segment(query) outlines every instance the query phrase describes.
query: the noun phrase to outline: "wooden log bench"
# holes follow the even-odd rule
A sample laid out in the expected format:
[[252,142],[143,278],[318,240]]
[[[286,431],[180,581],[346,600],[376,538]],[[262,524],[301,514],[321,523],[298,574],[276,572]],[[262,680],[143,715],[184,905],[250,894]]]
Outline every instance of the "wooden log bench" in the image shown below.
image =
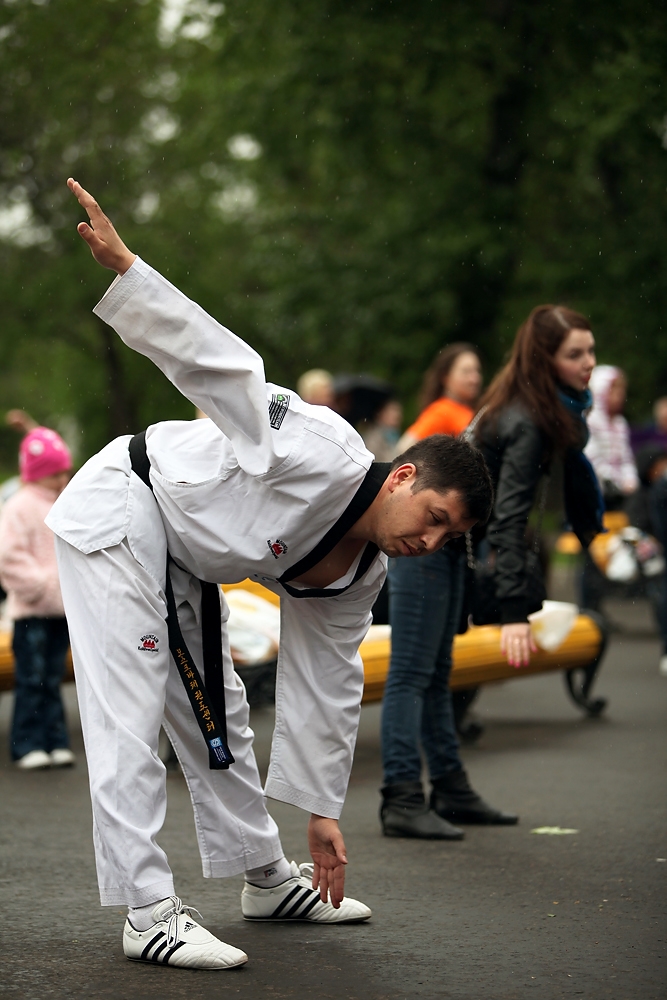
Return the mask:
[[[578,614],[572,630],[562,645],[554,652],[539,651],[531,656],[530,665],[518,669],[510,666],[500,650],[500,628],[496,626],[471,627],[466,634],[456,636],[453,651],[453,664],[450,682],[454,697],[457,726],[462,735],[466,735],[465,714],[480,687],[489,683],[517,679],[534,674],[557,671],[563,672],[567,692],[577,706],[591,716],[598,716],[606,706],[606,699],[591,697],[591,690],[607,643],[607,632],[600,617],[592,613]],[[365,673],[363,703],[381,700],[389,667],[391,641],[389,626],[374,626],[360,647]],[[264,598],[273,604],[279,604],[278,596],[254,582],[247,580],[239,584],[224,586],[223,590],[243,589]],[[242,667],[238,670],[243,678],[245,671]]]
[[[563,672],[568,693],[577,706],[591,716],[597,716],[605,709],[606,700],[591,697],[591,691],[605,647],[607,636],[601,620],[591,613],[579,614],[569,635],[556,652],[539,651],[532,656],[529,666],[518,669],[510,667],[500,651],[500,630],[498,626],[471,627],[466,634],[457,636],[454,643],[451,681],[459,730],[466,736],[465,713],[481,686],[498,681],[515,680],[534,674],[555,671]],[[390,650],[390,630],[388,626],[374,626],[360,648],[365,671],[364,703],[381,700],[389,666]],[[250,667],[237,663],[238,672],[246,684],[251,702],[259,700],[258,692],[270,688],[275,670],[275,658],[265,663]],[[10,632],[0,632],[0,691],[13,689],[14,671]],[[240,588],[262,597],[275,605],[280,601],[276,595],[252,581],[224,587],[225,591]],[[68,653],[66,680],[73,680],[71,658]],[[474,731],[467,736],[474,737]]]

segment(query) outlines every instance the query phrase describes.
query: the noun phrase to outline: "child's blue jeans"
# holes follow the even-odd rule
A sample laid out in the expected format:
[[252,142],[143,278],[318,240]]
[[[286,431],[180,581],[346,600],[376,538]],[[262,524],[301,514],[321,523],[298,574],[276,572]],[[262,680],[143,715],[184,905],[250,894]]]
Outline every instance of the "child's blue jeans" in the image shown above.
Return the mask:
[[17,620],[14,624],[13,649],[15,664],[15,699],[10,746],[12,758],[16,760],[35,750],[51,751],[69,746],[60,688],[65,669],[65,660],[69,642],[67,623],[64,617],[44,618],[32,617]]

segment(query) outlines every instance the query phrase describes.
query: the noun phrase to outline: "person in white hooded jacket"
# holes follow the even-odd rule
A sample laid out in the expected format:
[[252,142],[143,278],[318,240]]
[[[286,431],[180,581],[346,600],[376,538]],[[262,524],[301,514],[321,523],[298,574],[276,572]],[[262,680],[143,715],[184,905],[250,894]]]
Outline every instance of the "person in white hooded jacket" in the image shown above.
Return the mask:
[[[248,956],[205,931],[175,894],[171,868],[156,840],[166,812],[165,770],[156,752],[161,722],[173,743],[191,793],[204,877],[221,877],[246,872],[241,911],[248,920],[305,919],[327,923],[368,919],[370,908],[343,895],[346,849],[338,823],[350,772],[363,688],[363,667],[357,650],[371,621],[370,610],[384,578],[387,556],[415,556],[431,552],[489,515],[492,491],[483,459],[471,445],[445,438],[420,443],[391,465],[376,465],[357,433],[337,413],[306,404],[288,390],[266,383],[261,357],[128,250],[91,195],[71,178],[67,183],[91,219],[77,228],[98,262],[118,275],[95,310],[129,346],[150,358],[208,420],[159,422],[142,434],[113,441],[83,467],[55,505],[47,521],[55,533],[63,597],[69,625],[90,777],[96,860],[102,905],[128,905],[123,941],[128,958],[199,968],[225,968],[244,963]],[[281,596],[281,641],[276,692],[276,723],[265,793],[257,773],[244,688],[234,672],[225,627],[228,610],[217,584],[238,582],[249,576]],[[312,866],[287,863],[263,794],[301,807],[311,814],[308,830]]]
[[606,497],[618,505],[623,496],[633,493],[639,486],[639,479],[630,441],[630,428],[622,412],[625,403],[627,383],[623,370],[613,365],[597,365],[592,372],[589,387],[593,395],[593,406],[587,418],[589,439],[584,451],[594,468]]

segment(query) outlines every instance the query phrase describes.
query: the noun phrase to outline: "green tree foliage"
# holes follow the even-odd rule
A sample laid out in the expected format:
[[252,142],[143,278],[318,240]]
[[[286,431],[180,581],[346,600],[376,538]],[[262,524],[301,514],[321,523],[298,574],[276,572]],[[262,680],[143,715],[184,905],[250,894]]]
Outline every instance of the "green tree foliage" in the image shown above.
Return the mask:
[[148,363],[125,350],[89,310],[107,284],[73,230],[81,215],[63,185],[70,172],[97,195],[131,246],[264,354],[269,378],[291,385],[306,366],[372,371],[393,380],[409,403],[433,352],[448,339],[469,339],[481,345],[489,373],[501,360],[519,321],[537,302],[563,300],[591,315],[603,360],[618,362],[629,369],[634,412],[643,416],[654,396],[667,391],[667,332],[663,331],[667,102],[663,93],[667,55],[667,14],[659,3],[488,0],[333,2],[326,0],[165,1],[107,0],[5,0],[0,5],[0,251],[0,291],[3,303],[0,386],[5,406],[25,406],[43,420],[74,413],[85,431],[84,456],[116,433],[165,417],[189,416],[192,410]]
[[37,4],[20,0],[1,6],[0,163],[4,225],[14,222],[11,238],[0,245],[0,292],[3,301],[2,362],[2,404],[28,408],[37,419],[54,421],[59,414],[75,414],[85,432],[84,455],[112,436],[139,424],[144,397],[151,398],[156,408],[182,405],[142,359],[130,358],[110,330],[92,316],[90,309],[108,283],[107,277],[89,265],[88,253],[73,229],[81,214],[63,184],[68,174],[76,170],[118,216],[121,227],[135,232],[151,174],[163,166],[163,144],[153,140],[157,129],[169,130],[159,83],[171,65],[156,37],[157,4],[80,3],[64,0]]

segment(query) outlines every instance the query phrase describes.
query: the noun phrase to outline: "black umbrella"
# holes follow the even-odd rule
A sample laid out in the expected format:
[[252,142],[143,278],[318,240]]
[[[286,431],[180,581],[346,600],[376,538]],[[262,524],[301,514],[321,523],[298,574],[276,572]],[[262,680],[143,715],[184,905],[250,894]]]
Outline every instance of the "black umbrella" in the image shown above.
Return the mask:
[[364,421],[372,421],[385,404],[396,395],[394,387],[388,382],[369,374],[359,374],[357,375],[341,375],[334,378],[335,409],[350,423],[355,426]]

